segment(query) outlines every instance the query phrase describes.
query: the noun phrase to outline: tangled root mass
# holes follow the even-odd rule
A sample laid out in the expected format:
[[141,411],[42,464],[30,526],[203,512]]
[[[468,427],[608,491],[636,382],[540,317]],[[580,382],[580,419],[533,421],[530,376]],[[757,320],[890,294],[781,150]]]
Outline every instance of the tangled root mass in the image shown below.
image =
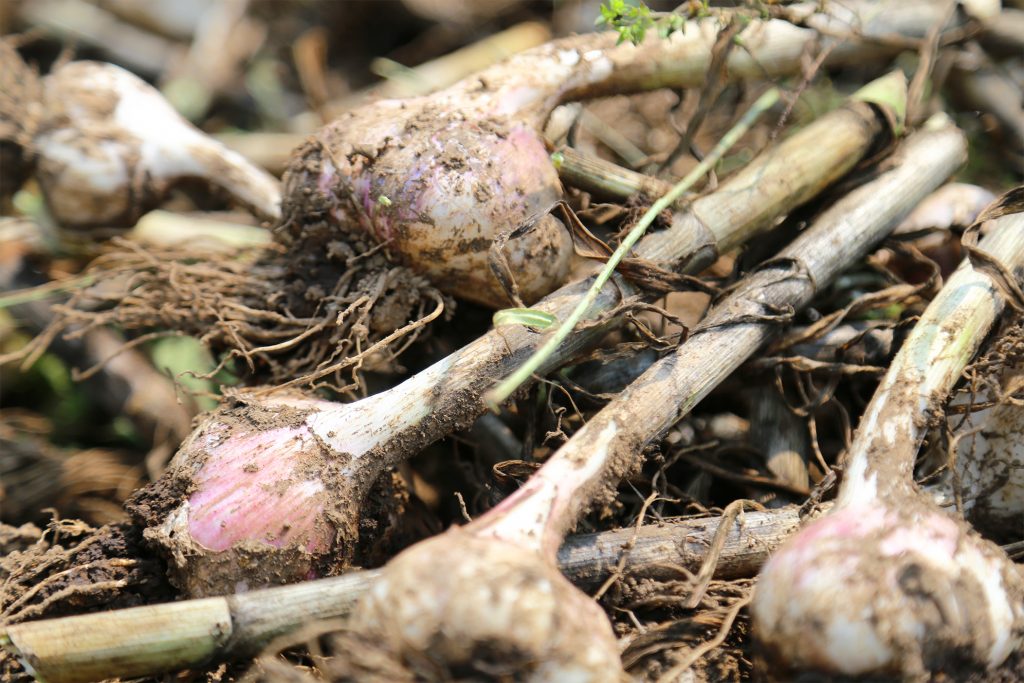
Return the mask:
[[324,385],[354,397],[361,385],[360,369],[388,370],[397,356],[421,334],[427,324],[449,308],[449,302],[425,280],[404,267],[393,266],[373,244],[336,241],[318,254],[293,253],[280,246],[225,255],[201,255],[186,247],[150,249],[124,239],[115,239],[105,253],[92,263],[85,274],[94,284],[75,293],[66,304],[55,307],[56,315],[50,327],[19,355],[25,357],[40,353],[57,334],[79,337],[95,327],[114,326],[137,336],[126,347],[161,336],[187,335],[196,337],[221,358],[218,370],[237,358],[236,370],[250,379],[273,385]]

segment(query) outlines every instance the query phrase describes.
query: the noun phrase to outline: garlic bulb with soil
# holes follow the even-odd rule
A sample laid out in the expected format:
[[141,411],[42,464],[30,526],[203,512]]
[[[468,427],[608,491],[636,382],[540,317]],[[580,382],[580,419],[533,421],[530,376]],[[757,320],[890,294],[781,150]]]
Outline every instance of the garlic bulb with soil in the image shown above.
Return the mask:
[[[359,107],[329,124],[298,149],[284,179],[284,226],[297,252],[328,253],[333,242],[369,239],[382,243],[390,257],[424,275],[447,293],[492,307],[506,307],[511,301],[489,266],[489,251],[498,238],[539,216],[531,232],[509,240],[504,251],[522,299],[529,304],[560,285],[568,270],[572,247],[566,231],[554,217],[544,215],[563,194],[558,175],[549,158],[541,130],[553,108],[562,102],[667,87],[699,87],[705,82],[720,27],[719,18],[692,21],[665,40],[652,36],[639,45],[620,43],[617,32],[572,36],[524,52],[432,95],[401,100],[385,100]],[[730,51],[719,77],[738,81],[792,73],[799,69],[807,50],[822,37],[816,31],[779,20],[752,20],[735,39],[744,49]],[[856,4],[841,11],[843,20],[870,19],[874,30],[898,3]],[[937,17],[926,8],[899,29],[913,32],[930,26]],[[856,48],[836,50],[836,59],[859,61],[865,54]]]
[[[799,532],[763,567],[752,607],[755,634],[773,674],[782,677],[805,671],[823,675],[926,677],[930,672],[993,669],[1024,643],[1024,573],[996,545],[979,537],[960,517],[935,508],[913,481],[914,464],[929,422],[1004,307],[1005,288],[983,268],[965,261],[926,309],[893,362],[862,417],[849,452],[837,502],[831,512]],[[995,218],[979,249],[997,259],[1018,281],[1024,268],[1024,213],[1011,213]]]
[[157,90],[123,68],[100,62],[78,61],[62,65],[42,79],[42,114],[31,143],[36,177],[54,219],[66,228],[130,227],[142,214],[157,206],[172,186],[186,179],[197,179],[221,189],[262,220],[275,221],[280,217],[280,184],[275,178],[204,134],[181,117]]

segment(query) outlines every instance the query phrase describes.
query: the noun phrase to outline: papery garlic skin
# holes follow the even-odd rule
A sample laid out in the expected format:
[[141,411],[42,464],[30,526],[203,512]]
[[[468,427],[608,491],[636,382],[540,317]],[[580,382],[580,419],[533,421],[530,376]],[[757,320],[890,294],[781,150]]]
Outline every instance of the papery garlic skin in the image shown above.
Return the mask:
[[78,60],[61,66],[43,79],[43,119],[33,141],[36,158],[36,176],[53,217],[65,228],[130,227],[144,213],[158,205],[172,185],[189,178],[199,179],[222,189],[262,220],[276,221],[280,216],[280,183],[269,174],[207,136],[183,119],[157,90],[129,72],[115,65]]
[[788,542],[762,569],[751,610],[761,646],[773,671],[817,671],[848,675],[875,674],[923,674],[951,661],[976,661],[993,668],[1024,642],[1024,579],[1001,557],[998,548],[923,502],[913,501],[896,512],[883,504],[851,505],[813,522]]

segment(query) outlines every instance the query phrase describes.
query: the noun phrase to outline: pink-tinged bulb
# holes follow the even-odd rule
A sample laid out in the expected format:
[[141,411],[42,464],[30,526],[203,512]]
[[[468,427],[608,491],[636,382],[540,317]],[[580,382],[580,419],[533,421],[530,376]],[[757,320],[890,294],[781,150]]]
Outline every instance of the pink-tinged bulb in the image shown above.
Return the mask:
[[209,459],[194,477],[196,489],[189,497],[189,530],[194,541],[211,550],[226,550],[239,543],[253,541],[276,547],[299,545],[312,554],[330,550],[334,532],[323,521],[326,494],[324,485],[315,472],[310,472],[302,456],[318,447],[304,426],[281,428],[239,437],[210,449]]
[[420,424],[431,408],[430,395],[453,368],[444,360],[397,387],[353,403],[335,403],[287,391],[231,397],[220,409],[207,414],[182,446],[161,479],[137,493],[127,505],[133,516],[146,526],[146,536],[168,561],[171,580],[189,597],[224,594],[337,573],[353,565],[378,561],[402,529],[398,513],[406,500],[400,484],[381,474],[389,468],[383,447],[389,436]]
[[400,102],[382,101],[351,112],[317,132],[316,138],[297,150],[284,180],[285,227],[292,239],[291,249],[312,253],[325,252],[332,241],[370,238],[384,245],[385,253],[393,260],[423,275],[445,292],[496,308],[511,304],[490,266],[490,249],[502,233],[510,233],[538,216],[532,230],[508,240],[503,250],[523,300],[531,303],[559,286],[567,274],[572,253],[571,241],[564,225],[546,213],[562,196],[561,184],[540,134],[523,124],[497,118],[486,112],[441,106],[427,97]]
[[788,541],[762,569],[752,607],[755,633],[772,670],[814,671],[829,675],[893,674],[915,676],[940,668],[951,656],[982,668],[998,666],[1024,639],[1024,580],[996,546],[980,538],[962,523],[918,500],[910,500],[897,511],[880,502],[841,508],[812,523]]
[[346,451],[343,434],[334,444],[314,432],[319,403],[331,414],[343,411],[344,405],[298,400],[262,407],[244,404],[229,406],[206,417],[206,421],[180,449],[166,475],[128,506],[147,524],[146,536],[168,557],[171,580],[191,597],[221,594],[321,576],[347,564],[356,542],[359,514],[357,482],[345,472],[351,457]]

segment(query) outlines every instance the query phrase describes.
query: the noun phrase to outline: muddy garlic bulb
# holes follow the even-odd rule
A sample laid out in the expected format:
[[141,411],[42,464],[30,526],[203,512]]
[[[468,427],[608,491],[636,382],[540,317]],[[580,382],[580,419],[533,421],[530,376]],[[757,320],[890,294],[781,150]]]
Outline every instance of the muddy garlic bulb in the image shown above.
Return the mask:
[[[972,671],[996,668],[1024,643],[1024,572],[997,546],[979,536],[959,515],[942,512],[924,497],[914,481],[914,465],[929,422],[1004,307],[1003,291],[989,275],[965,260],[928,306],[889,368],[864,414],[850,448],[835,508],[790,539],[762,569],[751,610],[756,637],[775,675],[808,670],[825,675],[882,675],[916,679],[957,665]],[[1024,214],[1009,213],[992,220],[980,250],[997,256],[1017,280],[1024,271]],[[961,482],[971,486],[984,483],[990,464],[974,461]],[[992,506],[1000,512],[1013,502],[1009,495]],[[1013,433],[1013,419],[1001,427]],[[989,451],[1001,447],[993,438]]]
[[[626,680],[621,667],[618,644],[600,605],[572,585],[554,565],[538,561],[531,551],[500,541],[480,537],[455,527],[444,534],[424,542],[395,558],[358,604],[352,619],[354,628],[374,628],[385,622],[391,628],[387,640],[398,660],[415,671],[442,661],[447,670],[533,682],[584,681],[592,683],[617,683]],[[436,557],[456,558],[443,573],[437,571]]]
[[171,580],[189,597],[217,595],[338,573],[343,568],[368,561],[397,527],[403,501],[401,493],[392,489],[385,471],[393,463],[392,454],[399,450],[392,438],[418,430],[431,410],[430,396],[457,369],[444,359],[397,387],[347,405],[282,390],[258,397],[239,393],[217,410],[205,415],[157,482],[138,492],[125,506],[146,529],[146,539],[167,558]]
[[[448,293],[489,306],[505,307],[511,300],[491,270],[488,256],[495,240],[540,215],[531,232],[510,239],[503,250],[523,301],[532,303],[558,286],[568,271],[572,248],[566,229],[553,217],[544,215],[563,194],[557,171],[549,158],[541,130],[553,108],[566,101],[673,86],[693,87],[704,83],[718,29],[717,21],[691,21],[685,30],[662,40],[651,38],[640,45],[618,44],[617,32],[564,38],[522,53],[432,95],[402,100],[383,100],[360,107],[331,122],[297,150],[284,179],[284,226],[297,252],[328,254],[334,241],[370,240],[382,243],[392,259],[421,273]],[[818,34],[783,21],[752,21],[741,35],[746,49],[730,53],[726,75],[734,81],[798,69],[803,50]]]
[[226,191],[231,197],[261,219],[274,221],[280,216],[280,188],[276,179],[196,129],[179,115],[158,91],[126,70],[110,64],[78,60],[59,67],[42,80],[42,116],[32,141],[35,158],[35,174],[52,215],[62,226],[75,228],[131,226],[145,212],[156,207],[171,187],[184,179],[197,178]]
[[[479,93],[465,105],[434,97],[382,101],[348,113],[320,131],[317,136],[298,151],[285,178],[285,213],[291,231],[300,249],[324,249],[341,234],[360,236],[363,231],[387,246],[389,256],[424,273],[449,292],[486,305],[501,306],[509,303],[487,264],[488,249],[500,231],[516,229],[532,216],[548,210],[562,196],[561,184],[534,119],[524,118],[508,93]],[[543,217],[530,235],[510,241],[505,252],[523,298],[530,303],[553,289],[567,274],[571,252],[570,236],[556,219]],[[311,222],[321,216],[324,223]]]

